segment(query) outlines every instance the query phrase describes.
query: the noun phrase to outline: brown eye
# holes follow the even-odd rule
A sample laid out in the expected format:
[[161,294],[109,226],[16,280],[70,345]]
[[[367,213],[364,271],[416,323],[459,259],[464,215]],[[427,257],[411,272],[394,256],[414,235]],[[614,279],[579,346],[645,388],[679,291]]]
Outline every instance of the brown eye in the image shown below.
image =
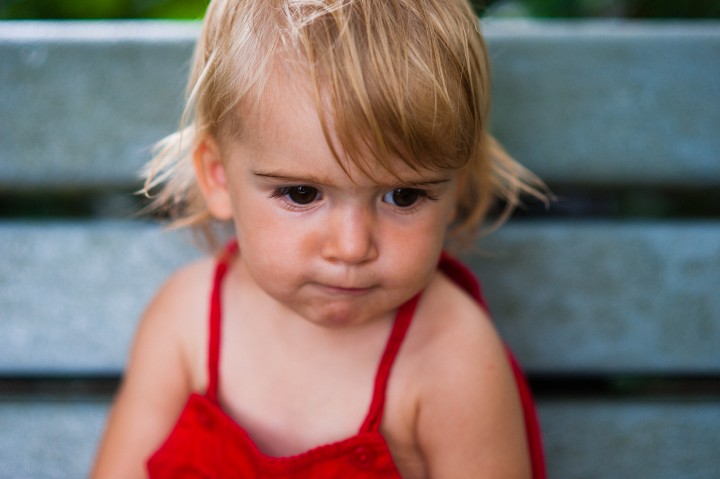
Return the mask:
[[311,203],[317,199],[319,193],[317,189],[313,187],[301,185],[299,186],[287,187],[287,190],[284,196],[285,196],[292,202],[301,205],[306,205]]
[[387,193],[382,197],[385,202],[401,208],[406,208],[411,206],[417,202],[421,197],[425,196],[425,192],[421,190],[413,188],[398,188]]

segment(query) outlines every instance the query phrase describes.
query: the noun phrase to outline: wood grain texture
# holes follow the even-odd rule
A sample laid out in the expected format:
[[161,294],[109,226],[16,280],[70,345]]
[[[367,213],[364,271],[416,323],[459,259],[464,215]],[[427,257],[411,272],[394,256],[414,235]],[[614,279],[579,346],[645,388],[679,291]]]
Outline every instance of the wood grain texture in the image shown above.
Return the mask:
[[[512,223],[478,244],[478,252],[465,258],[481,279],[498,327],[526,368],[532,371],[579,372],[648,372],[717,371],[720,361],[720,297],[716,290],[720,280],[720,224],[713,222],[529,222]],[[0,370],[49,372],[66,369],[82,371],[120,371],[137,318],[160,282],[175,268],[199,255],[186,237],[165,233],[156,225],[130,221],[0,223],[0,242],[6,257],[0,264],[0,302],[3,306],[4,347],[0,348]]]
[[[720,98],[720,62],[715,61],[720,50],[720,29],[717,22],[672,24],[495,20],[486,23],[485,29],[493,64],[493,106],[492,129],[513,155],[549,182],[596,184],[715,184],[720,182],[720,136],[716,134],[720,111],[711,99]],[[198,30],[196,24],[165,22],[121,23],[74,22],[38,24],[0,23],[0,188],[39,185],[93,185],[113,183],[135,184],[137,169],[149,159],[149,146],[178,126],[189,60]]]

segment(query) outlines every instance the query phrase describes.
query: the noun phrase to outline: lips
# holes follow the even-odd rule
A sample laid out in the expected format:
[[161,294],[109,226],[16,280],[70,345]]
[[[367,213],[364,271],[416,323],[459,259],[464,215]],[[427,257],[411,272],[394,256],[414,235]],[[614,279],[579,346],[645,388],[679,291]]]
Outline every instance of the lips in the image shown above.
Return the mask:
[[323,291],[329,294],[334,295],[357,296],[361,295],[366,294],[374,288],[372,287],[340,286],[323,284],[316,285]]

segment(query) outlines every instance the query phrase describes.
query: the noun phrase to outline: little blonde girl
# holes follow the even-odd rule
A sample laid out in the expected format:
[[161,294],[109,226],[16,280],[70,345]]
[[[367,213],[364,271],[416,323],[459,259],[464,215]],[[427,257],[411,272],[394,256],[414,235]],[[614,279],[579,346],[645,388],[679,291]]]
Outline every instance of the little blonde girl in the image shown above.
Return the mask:
[[[489,76],[487,54],[473,11],[465,0],[213,0],[208,7],[192,70],[184,129],[166,139],[147,171],[147,190],[161,188],[155,201],[180,223],[203,230],[216,258],[197,261],[174,274],[156,296],[142,319],[126,374],[109,421],[94,472],[95,478],[267,478],[544,478],[538,430],[527,386],[492,326],[471,273],[442,250],[449,240],[468,240],[483,223],[494,200],[503,199],[510,209],[525,191],[541,197],[541,184],[504,153],[488,133]],[[235,238],[220,249],[218,225],[230,225]]]

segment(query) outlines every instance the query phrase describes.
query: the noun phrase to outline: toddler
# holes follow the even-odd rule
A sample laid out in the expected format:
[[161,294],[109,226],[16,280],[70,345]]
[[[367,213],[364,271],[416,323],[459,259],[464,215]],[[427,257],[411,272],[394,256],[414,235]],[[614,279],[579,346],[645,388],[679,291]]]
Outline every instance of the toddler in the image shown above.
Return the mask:
[[[494,330],[476,284],[468,270],[443,251],[449,242],[465,243],[484,225],[488,210],[498,198],[506,203],[505,217],[525,192],[542,198],[542,184],[505,154],[488,133],[489,79],[487,52],[473,12],[466,0],[212,0],[196,48],[182,129],[162,142],[146,173],[146,192],[155,191],[155,206],[169,212],[176,223],[201,230],[213,255],[177,271],[160,290],[142,318],[124,379],[111,413],[94,472],[95,478],[266,478],[544,478],[541,449],[532,401],[521,373]],[[231,228],[233,240],[223,241],[223,226]]]

